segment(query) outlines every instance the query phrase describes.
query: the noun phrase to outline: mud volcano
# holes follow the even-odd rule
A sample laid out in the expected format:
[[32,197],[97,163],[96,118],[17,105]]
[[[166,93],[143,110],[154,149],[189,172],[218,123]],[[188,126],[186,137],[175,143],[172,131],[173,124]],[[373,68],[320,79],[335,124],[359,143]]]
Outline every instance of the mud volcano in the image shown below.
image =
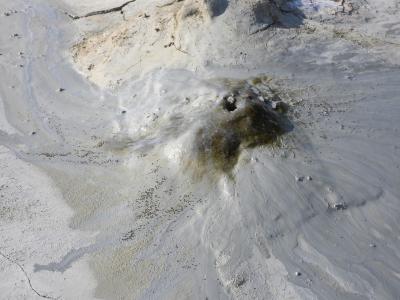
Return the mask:
[[286,106],[283,102],[275,101],[271,99],[265,99],[263,95],[259,91],[254,88],[244,87],[233,91],[232,94],[225,96],[219,103],[215,110],[212,114],[208,123],[197,131],[195,139],[195,146],[194,150],[197,157],[197,161],[202,171],[213,169],[229,174],[238,161],[241,150],[274,143],[280,136],[289,130],[288,122],[285,116]]

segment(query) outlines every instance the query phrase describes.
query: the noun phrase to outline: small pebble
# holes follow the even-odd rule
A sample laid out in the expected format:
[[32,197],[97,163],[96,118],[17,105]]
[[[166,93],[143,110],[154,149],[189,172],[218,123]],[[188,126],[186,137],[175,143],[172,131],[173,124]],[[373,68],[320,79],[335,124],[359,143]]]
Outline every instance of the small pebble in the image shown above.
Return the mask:
[[371,248],[376,248],[376,244],[372,243],[369,245]]
[[229,96],[227,99],[227,100],[230,104],[234,104],[236,101],[234,97],[233,96]]
[[59,87],[58,92],[62,92],[66,90],[64,88],[60,88]]
[[302,182],[304,179],[304,177],[302,176],[296,176],[295,179],[297,182]]
[[245,279],[244,275],[240,274],[241,275],[237,275],[233,280],[233,285],[238,288],[245,284],[246,282],[246,277]]
[[296,276],[301,276],[303,274],[301,272],[297,271],[295,273]]
[[271,105],[272,109],[276,110],[282,113],[286,113],[288,110],[288,105],[286,104],[282,101],[272,101]]
[[310,181],[312,181],[312,177],[311,176],[307,176],[307,180]]
[[126,114],[127,111],[126,110],[122,110],[121,112],[122,114]]
[[34,130],[32,133],[31,131],[31,135],[36,135],[36,132]]
[[347,207],[348,206],[344,203],[336,203],[338,204],[334,204],[334,208],[337,210],[345,210]]

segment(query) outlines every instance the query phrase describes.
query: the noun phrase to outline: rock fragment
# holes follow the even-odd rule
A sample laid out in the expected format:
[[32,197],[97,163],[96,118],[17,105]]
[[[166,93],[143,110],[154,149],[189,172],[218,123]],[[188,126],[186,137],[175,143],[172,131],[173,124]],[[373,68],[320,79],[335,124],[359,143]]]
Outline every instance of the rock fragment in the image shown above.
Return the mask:
[[236,276],[235,277],[233,280],[233,285],[237,288],[238,288],[245,284],[246,280],[245,276],[244,276],[241,274],[240,274]]
[[334,208],[339,211],[339,210],[343,210],[347,209],[347,207],[346,203],[337,203],[333,205],[333,209]]

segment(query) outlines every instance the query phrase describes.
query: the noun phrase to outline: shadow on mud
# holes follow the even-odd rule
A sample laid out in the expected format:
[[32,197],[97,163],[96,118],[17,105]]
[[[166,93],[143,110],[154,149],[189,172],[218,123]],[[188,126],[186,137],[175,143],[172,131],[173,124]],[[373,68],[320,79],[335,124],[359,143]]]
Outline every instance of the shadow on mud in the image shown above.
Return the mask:
[[294,1],[288,0],[273,1],[265,0],[260,0],[262,1],[257,1],[253,8],[253,12],[255,20],[254,26],[260,28],[256,32],[262,31],[270,27],[287,28],[294,28],[298,27],[302,25],[305,18],[306,18],[303,12],[298,8],[298,4]]
[[228,0],[210,0],[206,2],[209,8],[210,13],[211,17],[217,17],[223,14],[229,5]]
[[304,20],[306,17],[304,13],[292,2],[296,1],[282,1],[284,2],[280,7],[280,13],[281,11],[280,18],[275,22],[274,27],[287,28],[295,28],[299,27],[304,24]]

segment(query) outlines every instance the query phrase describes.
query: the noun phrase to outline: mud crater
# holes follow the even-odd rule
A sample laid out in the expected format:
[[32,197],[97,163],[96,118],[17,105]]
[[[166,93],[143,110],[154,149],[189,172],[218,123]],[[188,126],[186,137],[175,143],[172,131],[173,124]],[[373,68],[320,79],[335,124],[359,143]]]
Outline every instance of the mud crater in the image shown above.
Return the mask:
[[230,173],[237,163],[242,150],[248,148],[254,148],[260,146],[276,144],[280,136],[291,130],[292,126],[287,117],[286,113],[288,109],[288,105],[281,101],[278,95],[265,86],[263,88],[259,88],[250,81],[236,83],[231,89],[230,93],[218,100],[218,103],[210,115],[205,125],[201,127],[196,131],[193,151],[195,155],[196,166],[201,173],[207,171],[214,170],[225,173]]

